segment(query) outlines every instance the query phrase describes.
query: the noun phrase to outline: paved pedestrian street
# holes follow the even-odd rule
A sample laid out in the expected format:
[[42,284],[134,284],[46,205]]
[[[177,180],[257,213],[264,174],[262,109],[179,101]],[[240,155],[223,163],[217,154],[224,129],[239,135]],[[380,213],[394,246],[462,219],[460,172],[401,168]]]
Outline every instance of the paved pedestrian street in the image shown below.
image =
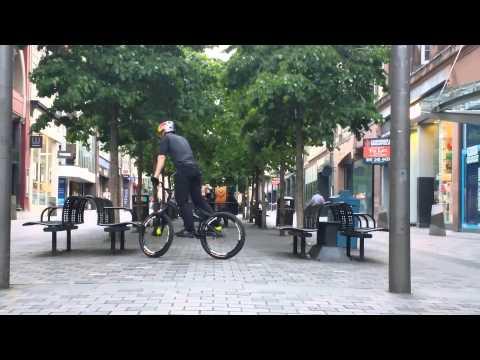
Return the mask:
[[[136,233],[127,233],[127,251],[111,255],[109,241],[102,228],[95,225],[95,214],[87,210],[86,223],[72,233],[72,252],[51,256],[50,234],[42,232],[42,227],[22,227],[20,220],[12,222],[11,289],[0,291],[0,314],[176,314],[180,315],[307,314],[480,314],[480,235],[448,232],[446,237],[433,237],[428,235],[428,229],[412,229],[412,296],[388,293],[388,233],[376,233],[373,239],[367,239],[365,249],[366,261],[315,261],[296,258],[291,253],[291,236],[280,237],[278,230],[260,230],[251,224],[246,224],[247,242],[243,250],[233,259],[222,261],[209,257],[196,239],[176,238],[167,254],[157,259],[147,258],[139,249]],[[59,249],[66,249],[65,233],[60,233],[58,243]]]

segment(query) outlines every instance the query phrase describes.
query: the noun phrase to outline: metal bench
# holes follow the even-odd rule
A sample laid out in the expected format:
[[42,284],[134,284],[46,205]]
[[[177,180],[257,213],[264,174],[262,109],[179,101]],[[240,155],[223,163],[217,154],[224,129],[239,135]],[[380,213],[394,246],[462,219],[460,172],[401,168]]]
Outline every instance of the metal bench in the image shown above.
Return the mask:
[[[134,222],[135,217],[134,210],[122,207],[113,207],[112,201],[107,199],[91,196],[85,196],[86,199],[94,203],[97,213],[97,225],[103,227],[105,232],[110,233],[111,249],[113,253],[116,249],[116,233],[120,233],[120,250],[125,250],[125,232],[130,230],[130,226],[140,227],[141,222]],[[115,222],[115,210],[121,210],[128,211],[132,217],[132,222]]]
[[343,235],[347,237],[346,246],[346,252],[348,257],[352,260],[351,251],[351,237],[359,238],[360,242],[359,255],[359,260],[364,260],[364,238],[372,238],[372,232],[381,231],[389,231],[386,229],[377,227],[375,219],[371,215],[364,213],[353,213],[352,207],[345,203],[335,203],[330,206],[334,216],[334,220],[340,224],[339,230],[342,236]]
[[[79,228],[77,225],[84,223],[84,212],[87,201],[83,197],[75,196],[71,196],[66,199],[63,207],[49,207],[43,210],[39,222],[27,222],[22,225],[25,226],[41,225],[46,227],[42,231],[52,233],[52,253],[54,256],[57,252],[57,232],[66,231],[67,235],[67,251],[71,251],[71,231]],[[54,211],[62,209],[61,220],[51,220],[51,217]],[[44,214],[47,213],[47,220],[44,222]]]
[[[311,238],[313,233],[317,232],[317,241],[315,245],[313,245],[309,252],[310,256],[314,258],[318,257],[322,244],[322,239],[320,235],[320,226],[319,217],[323,205],[314,205],[305,209],[304,216],[304,228],[292,227],[281,227],[278,229],[288,231],[288,234],[293,236],[293,254],[307,259],[306,246],[306,238]],[[298,241],[300,238],[300,254],[298,254]]]

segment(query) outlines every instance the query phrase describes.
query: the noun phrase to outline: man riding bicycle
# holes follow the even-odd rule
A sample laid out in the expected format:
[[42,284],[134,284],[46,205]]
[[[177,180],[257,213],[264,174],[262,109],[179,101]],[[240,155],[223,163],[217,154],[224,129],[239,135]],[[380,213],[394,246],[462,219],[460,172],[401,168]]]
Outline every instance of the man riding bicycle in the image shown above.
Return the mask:
[[[184,229],[175,235],[182,237],[187,237],[191,238],[195,237],[195,230],[192,204],[188,200],[190,195],[194,205],[209,214],[213,213],[212,209],[202,196],[201,189],[202,183],[201,172],[197,163],[194,158],[192,150],[188,141],[183,137],[175,133],[175,125],[173,121],[164,121],[157,127],[157,133],[160,137],[159,148],[156,166],[154,173],[153,180],[157,182],[163,170],[165,164],[166,156],[171,156],[176,168],[175,179],[175,198],[181,210],[184,224]],[[221,231],[221,226],[219,224],[214,228],[218,231]]]

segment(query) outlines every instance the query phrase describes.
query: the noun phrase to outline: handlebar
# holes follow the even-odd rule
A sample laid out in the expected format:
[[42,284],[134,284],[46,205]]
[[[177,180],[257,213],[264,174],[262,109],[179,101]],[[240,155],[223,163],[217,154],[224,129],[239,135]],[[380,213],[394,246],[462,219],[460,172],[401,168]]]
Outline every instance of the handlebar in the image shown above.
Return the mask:
[[173,193],[173,190],[165,187],[163,182],[158,179],[157,178],[152,176],[151,179],[152,183],[154,187],[158,187],[160,184],[164,190],[168,193]]

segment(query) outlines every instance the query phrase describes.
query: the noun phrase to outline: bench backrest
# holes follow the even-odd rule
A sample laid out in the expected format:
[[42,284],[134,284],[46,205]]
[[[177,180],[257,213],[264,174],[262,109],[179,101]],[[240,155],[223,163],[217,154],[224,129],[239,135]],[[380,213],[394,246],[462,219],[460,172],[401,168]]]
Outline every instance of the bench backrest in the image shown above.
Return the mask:
[[113,207],[113,204],[111,200],[106,199],[98,197],[88,196],[87,198],[94,203],[97,213],[97,224],[114,224],[114,209],[104,209],[107,207]]
[[304,212],[304,227],[307,228],[317,228],[318,226],[319,219],[321,208],[322,210],[323,205],[314,205],[306,208]]
[[66,199],[63,206],[62,213],[62,222],[65,223],[82,224],[84,221],[84,213],[86,201],[83,197],[77,196],[71,196]]
[[338,221],[340,224],[339,231],[352,230],[354,229],[354,219],[352,207],[346,203],[340,202],[342,203],[334,203],[329,205],[334,217],[334,221]]

